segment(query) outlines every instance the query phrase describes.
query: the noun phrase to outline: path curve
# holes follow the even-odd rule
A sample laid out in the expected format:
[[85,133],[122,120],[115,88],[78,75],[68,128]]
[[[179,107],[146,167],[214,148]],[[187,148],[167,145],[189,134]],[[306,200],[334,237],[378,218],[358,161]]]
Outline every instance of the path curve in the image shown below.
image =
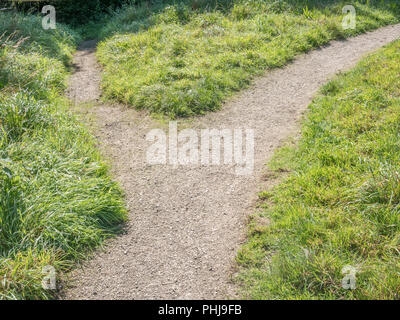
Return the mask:
[[268,72],[265,76],[255,80],[251,88],[238,94],[224,105],[221,111],[208,114],[190,121],[184,120],[183,126],[195,128],[251,128],[255,130],[255,165],[254,174],[250,176],[236,176],[231,167],[221,166],[179,167],[146,165],[145,154],[149,144],[144,138],[151,128],[166,128],[166,125],[150,118],[146,113],[97,102],[100,95],[99,87],[101,74],[94,55],[95,42],[85,42],[77,52],[74,62],[77,68],[73,76],[68,94],[77,103],[91,101],[96,105],[88,111],[90,116],[95,115],[97,126],[96,132],[102,149],[111,161],[113,174],[125,191],[130,217],[126,233],[110,241],[107,247],[73,273],[73,287],[67,290],[65,297],[71,299],[209,299],[235,297],[235,289],[231,281],[232,267],[236,251],[244,239],[246,217],[253,209],[256,194],[261,186],[271,182],[262,174],[264,165],[279,145],[297,130],[298,120],[320,87],[336,73],[350,68],[366,54],[400,37],[400,25],[390,26],[343,41],[334,41],[327,46],[299,57],[287,67]]

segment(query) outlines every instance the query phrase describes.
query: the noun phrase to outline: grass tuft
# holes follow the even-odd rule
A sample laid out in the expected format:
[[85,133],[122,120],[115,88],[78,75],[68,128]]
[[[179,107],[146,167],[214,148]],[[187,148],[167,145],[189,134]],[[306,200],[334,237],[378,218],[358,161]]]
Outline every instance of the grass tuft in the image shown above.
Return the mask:
[[42,283],[47,265],[54,267],[59,280],[61,273],[72,267],[76,260],[84,258],[91,249],[101,244],[103,240],[116,232],[126,218],[121,189],[109,177],[107,168],[95,147],[95,140],[70,112],[68,103],[61,95],[65,87],[64,82],[77,37],[68,28],[58,24],[55,32],[42,30],[40,17],[0,13],[0,35],[0,68],[0,299],[49,299],[55,296],[55,291],[42,288]]

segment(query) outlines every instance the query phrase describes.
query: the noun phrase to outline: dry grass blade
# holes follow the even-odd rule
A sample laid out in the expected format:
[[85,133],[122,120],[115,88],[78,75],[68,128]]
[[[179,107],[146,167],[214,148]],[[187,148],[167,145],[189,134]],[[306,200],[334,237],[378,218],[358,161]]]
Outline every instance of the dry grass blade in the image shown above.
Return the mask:
[[[8,35],[6,34],[8,33],[4,32],[0,35],[0,48],[3,48],[7,46],[7,45],[11,45],[11,47],[15,49],[21,46],[22,43],[26,41],[30,37],[21,37],[17,40],[18,39],[13,39],[16,37],[17,31],[14,31],[14,32]],[[12,42],[12,46],[11,44]]]

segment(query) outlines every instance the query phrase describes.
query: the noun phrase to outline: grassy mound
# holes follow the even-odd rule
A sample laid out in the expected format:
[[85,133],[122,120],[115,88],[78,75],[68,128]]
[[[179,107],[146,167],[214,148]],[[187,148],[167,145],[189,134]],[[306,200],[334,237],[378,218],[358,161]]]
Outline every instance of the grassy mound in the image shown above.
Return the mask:
[[[308,116],[303,125],[301,139],[297,147],[285,147],[278,152],[271,165],[275,170],[291,170],[289,177],[272,191],[259,194],[265,209],[262,215],[271,222],[268,226],[262,226],[254,220],[250,228],[249,240],[239,253],[237,258],[242,267],[240,279],[246,297],[260,299],[399,299],[400,276],[400,123],[400,42],[396,42],[366,59],[352,71],[339,77],[324,87],[321,95],[312,102]],[[356,290],[344,289],[342,283],[347,265],[354,267]]]
[[[272,1],[220,1],[213,3],[208,1],[192,0],[172,5],[162,4],[124,7],[111,17],[102,30],[101,37],[106,39],[98,47],[98,57],[104,68],[103,89],[106,97],[128,104],[136,108],[142,108],[174,118],[200,114],[218,109],[224,99],[235,91],[248,85],[252,77],[263,72],[268,68],[280,67],[292,59],[295,55],[322,45],[333,39],[347,37],[398,21],[400,7],[390,1],[369,1],[362,5],[359,1],[294,1],[290,0]],[[357,29],[343,30],[342,25],[343,16],[342,7],[353,2],[357,15]]]
[[76,259],[83,258],[89,249],[98,245],[124,221],[125,213],[120,189],[108,176],[107,169],[95,148],[94,140],[82,125],[69,113],[67,102],[60,95],[65,87],[64,82],[67,72],[65,63],[69,62],[77,37],[71,30],[58,24],[57,30],[42,30],[41,19],[33,16],[0,13],[0,120],[0,299],[44,299],[53,297],[54,291],[44,289],[41,283],[46,274],[42,273],[46,266],[52,266],[59,273],[72,265]]

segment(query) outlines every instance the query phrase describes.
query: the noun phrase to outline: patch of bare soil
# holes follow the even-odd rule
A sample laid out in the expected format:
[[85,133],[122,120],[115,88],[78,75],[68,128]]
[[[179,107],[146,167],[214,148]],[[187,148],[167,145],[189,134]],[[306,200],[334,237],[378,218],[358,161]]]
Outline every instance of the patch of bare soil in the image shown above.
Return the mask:
[[151,143],[146,141],[146,134],[153,128],[169,129],[165,123],[152,119],[148,114],[123,107],[99,102],[101,71],[95,59],[95,42],[85,42],[78,51],[75,58],[76,71],[70,80],[69,97],[77,103],[94,102],[94,107],[87,111],[96,119],[96,134],[103,152],[110,160],[114,177],[119,181],[125,191],[130,216],[126,233],[110,241],[105,250],[100,251],[89,261],[73,272],[73,287],[66,291],[65,298],[74,299],[199,299],[232,298],[237,291],[231,280],[233,270],[235,253],[245,237],[246,219],[253,209],[257,192],[270,182],[262,180],[265,164],[279,145],[298,130],[299,119],[320,87],[336,73],[350,68],[366,54],[400,37],[400,25],[394,25],[344,41],[336,41],[325,47],[301,56],[285,68],[274,70],[255,80],[251,88],[240,93],[226,103],[220,111],[205,116],[179,122],[180,127],[229,129],[244,128],[255,129],[254,170],[253,175],[239,176],[234,173],[232,166],[192,166],[148,165],[146,159],[146,150]]

